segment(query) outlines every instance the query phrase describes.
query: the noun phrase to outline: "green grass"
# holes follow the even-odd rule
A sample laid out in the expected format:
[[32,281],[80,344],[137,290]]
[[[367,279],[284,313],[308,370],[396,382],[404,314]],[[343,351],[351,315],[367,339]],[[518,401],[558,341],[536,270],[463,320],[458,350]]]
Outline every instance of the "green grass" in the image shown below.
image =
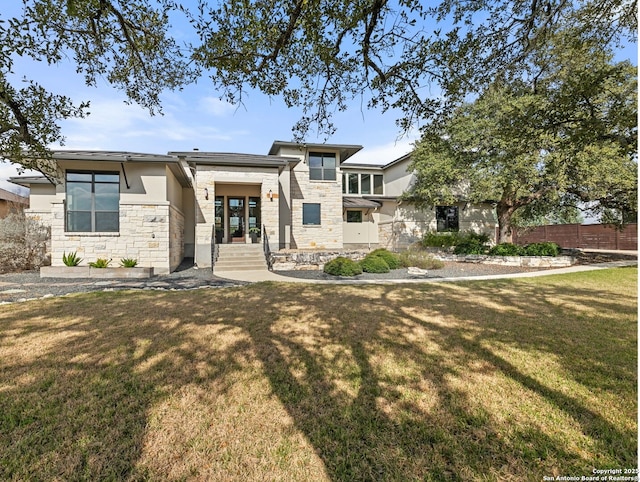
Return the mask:
[[338,286],[261,283],[249,287],[178,292],[105,292],[0,306],[0,480],[537,480],[556,475],[591,475],[593,469],[637,467],[637,268],[618,269],[528,279],[413,285]]

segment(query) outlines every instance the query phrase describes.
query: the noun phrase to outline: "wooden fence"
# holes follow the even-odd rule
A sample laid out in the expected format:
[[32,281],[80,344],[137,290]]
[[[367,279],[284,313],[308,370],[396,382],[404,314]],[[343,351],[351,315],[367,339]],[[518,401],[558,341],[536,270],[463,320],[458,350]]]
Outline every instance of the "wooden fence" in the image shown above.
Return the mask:
[[612,250],[637,250],[638,243],[637,241],[638,227],[636,223],[628,225],[621,231],[607,225],[596,224],[592,225],[573,224],[559,225],[549,225],[533,228],[521,229],[513,233],[513,243],[524,245],[529,243],[550,241],[556,243],[564,248],[603,249]]

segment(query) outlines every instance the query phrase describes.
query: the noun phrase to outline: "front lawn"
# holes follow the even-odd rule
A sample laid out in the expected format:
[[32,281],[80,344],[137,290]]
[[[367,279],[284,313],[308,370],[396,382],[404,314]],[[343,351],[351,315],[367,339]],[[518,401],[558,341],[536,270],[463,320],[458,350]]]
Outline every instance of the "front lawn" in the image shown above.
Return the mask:
[[543,480],[543,476],[590,476],[594,469],[637,468],[637,268],[616,269],[530,279],[411,285],[346,286],[262,283],[246,287],[175,292],[102,292],[0,306],[0,480],[435,480]]

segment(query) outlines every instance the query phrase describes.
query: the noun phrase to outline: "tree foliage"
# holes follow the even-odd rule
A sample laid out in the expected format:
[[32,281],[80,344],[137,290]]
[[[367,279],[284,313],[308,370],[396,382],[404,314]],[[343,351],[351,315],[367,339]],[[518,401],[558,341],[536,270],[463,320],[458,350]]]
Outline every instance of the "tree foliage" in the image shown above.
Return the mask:
[[412,166],[416,172],[416,182],[405,196],[420,205],[450,204],[462,198],[472,202],[495,201],[500,231],[500,242],[509,242],[514,213],[518,210],[525,216],[538,216],[582,206],[604,219],[613,211],[635,210],[637,202],[637,70],[627,62],[612,62],[612,54],[571,31],[564,31],[556,36],[552,45],[540,51],[530,66],[531,76],[527,78],[497,80],[473,102],[464,104],[449,115],[427,127],[413,155]]
[[[14,68],[15,59],[24,57],[52,65],[71,61],[90,86],[100,76],[154,114],[160,109],[159,93],[188,84],[202,73],[208,75],[220,96],[232,102],[242,102],[247,89],[256,89],[270,96],[281,96],[289,106],[302,109],[302,117],[293,130],[301,140],[314,128],[327,136],[335,132],[332,113],[346,109],[354,98],[378,110],[399,109],[401,131],[436,118],[471,93],[479,93],[496,78],[521,78],[523,66],[530,65],[530,57],[545,47],[559,24],[578,31],[581,37],[606,46],[635,40],[637,0],[443,0],[427,3],[416,0],[235,0],[219,1],[201,0],[190,10],[171,0],[23,0],[22,14],[9,18],[0,14],[0,151],[26,167],[46,168],[47,147],[64,139],[58,121],[88,114],[89,104],[45,90],[37,79],[24,78]],[[177,14],[189,21],[193,32],[179,32],[188,42],[181,46],[175,39],[171,24]],[[33,152],[28,158],[21,155],[24,148]]]
[[35,168],[53,177],[52,165],[46,162],[49,157],[48,146],[64,141],[59,123],[61,119],[84,116],[88,113],[89,101],[77,102],[70,98],[47,91],[38,80],[24,77],[14,69],[17,58],[24,58],[53,65],[71,61],[88,85],[95,85],[98,78],[104,77],[112,85],[124,92],[129,100],[138,103],[153,113],[161,109],[159,95],[163,90],[178,88],[194,78],[195,71],[188,66],[188,52],[183,52],[169,33],[169,11],[180,8],[171,1],[151,2],[147,0],[24,0],[21,15],[5,19],[0,16],[0,153],[27,168]]

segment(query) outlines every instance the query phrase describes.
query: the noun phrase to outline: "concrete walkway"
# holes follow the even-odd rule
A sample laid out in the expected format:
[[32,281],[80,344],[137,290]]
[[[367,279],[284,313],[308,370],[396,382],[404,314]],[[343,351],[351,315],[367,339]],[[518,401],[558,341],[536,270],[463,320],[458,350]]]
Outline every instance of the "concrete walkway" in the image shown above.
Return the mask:
[[336,280],[323,280],[305,279],[279,275],[275,272],[265,270],[245,271],[217,271],[213,274],[218,278],[244,282],[259,282],[268,281],[296,283],[339,284],[389,284],[446,282],[476,280],[487,280],[509,278],[521,278],[545,276],[577,272],[591,271],[611,268],[638,265],[637,260],[626,260],[587,265],[577,265],[569,267],[529,272],[506,274],[461,277],[441,278],[384,279],[378,280],[362,280],[345,278]]

